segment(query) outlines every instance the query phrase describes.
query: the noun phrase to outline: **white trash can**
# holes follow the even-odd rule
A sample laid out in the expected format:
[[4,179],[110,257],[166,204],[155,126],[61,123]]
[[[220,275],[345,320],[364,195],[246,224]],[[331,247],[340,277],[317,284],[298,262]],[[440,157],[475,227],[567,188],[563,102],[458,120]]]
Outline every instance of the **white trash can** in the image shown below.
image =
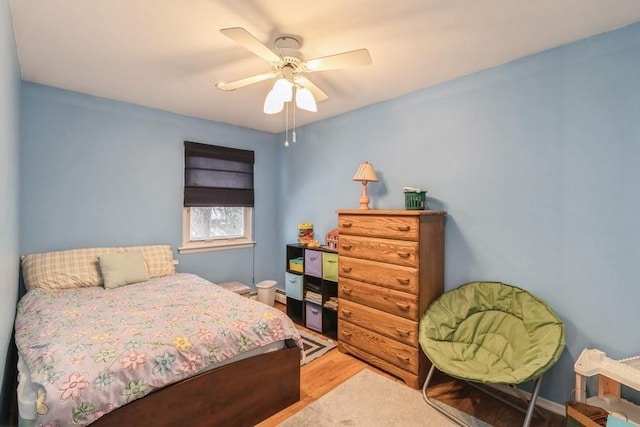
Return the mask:
[[260,282],[256,284],[258,301],[271,306],[274,306],[277,281],[273,280],[266,280]]

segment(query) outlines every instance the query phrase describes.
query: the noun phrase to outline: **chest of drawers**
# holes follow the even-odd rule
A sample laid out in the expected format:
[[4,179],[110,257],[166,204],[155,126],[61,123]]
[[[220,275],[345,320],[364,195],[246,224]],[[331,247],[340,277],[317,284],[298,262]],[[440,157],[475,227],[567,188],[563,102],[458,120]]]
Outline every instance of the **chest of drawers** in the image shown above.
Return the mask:
[[432,300],[442,294],[444,285],[444,226],[446,213],[440,211],[384,210],[338,210],[339,222],[338,343],[340,351],[351,354],[401,379],[412,388],[421,388],[428,370],[428,362],[418,343],[418,327],[420,317]]

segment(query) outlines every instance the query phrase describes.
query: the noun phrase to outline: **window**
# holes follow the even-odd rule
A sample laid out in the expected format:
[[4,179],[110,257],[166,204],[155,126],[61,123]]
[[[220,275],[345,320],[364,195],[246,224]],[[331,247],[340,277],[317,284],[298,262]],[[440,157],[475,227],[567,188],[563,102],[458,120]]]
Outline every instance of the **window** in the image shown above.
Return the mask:
[[190,142],[185,142],[185,175],[183,221],[183,245],[180,249],[181,253],[193,252],[233,247],[245,247],[253,245],[252,234],[252,217],[254,200],[253,177],[254,151],[250,151]]

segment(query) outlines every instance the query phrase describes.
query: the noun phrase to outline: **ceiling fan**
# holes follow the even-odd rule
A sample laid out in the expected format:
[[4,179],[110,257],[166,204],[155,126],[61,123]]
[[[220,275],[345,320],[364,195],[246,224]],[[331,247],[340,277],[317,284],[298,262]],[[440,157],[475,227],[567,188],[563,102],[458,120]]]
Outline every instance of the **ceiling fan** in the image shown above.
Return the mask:
[[[292,101],[294,90],[297,107],[309,111],[317,111],[316,102],[325,100],[329,97],[304,75],[312,72],[332,70],[364,65],[368,65],[372,62],[368,49],[360,49],[308,60],[302,60],[297,50],[302,46],[300,40],[293,36],[283,36],[276,39],[274,44],[276,51],[271,49],[257,39],[246,30],[240,27],[220,29],[221,33],[269,63],[272,71],[228,82],[219,82],[215,85],[218,89],[229,91],[274,78],[279,78],[265,99],[264,112],[268,114],[274,114],[282,111],[285,103]],[[282,52],[281,56],[275,51]]]

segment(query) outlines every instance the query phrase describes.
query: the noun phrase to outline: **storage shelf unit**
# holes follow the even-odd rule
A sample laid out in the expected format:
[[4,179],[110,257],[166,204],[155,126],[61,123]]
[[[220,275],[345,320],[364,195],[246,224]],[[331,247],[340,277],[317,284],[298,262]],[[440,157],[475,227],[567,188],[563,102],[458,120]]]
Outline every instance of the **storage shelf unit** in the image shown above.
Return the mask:
[[287,298],[287,315],[295,322],[335,339],[337,335],[337,303],[338,259],[337,252],[326,248],[311,248],[298,244],[287,244],[286,249],[286,265],[285,282]]

